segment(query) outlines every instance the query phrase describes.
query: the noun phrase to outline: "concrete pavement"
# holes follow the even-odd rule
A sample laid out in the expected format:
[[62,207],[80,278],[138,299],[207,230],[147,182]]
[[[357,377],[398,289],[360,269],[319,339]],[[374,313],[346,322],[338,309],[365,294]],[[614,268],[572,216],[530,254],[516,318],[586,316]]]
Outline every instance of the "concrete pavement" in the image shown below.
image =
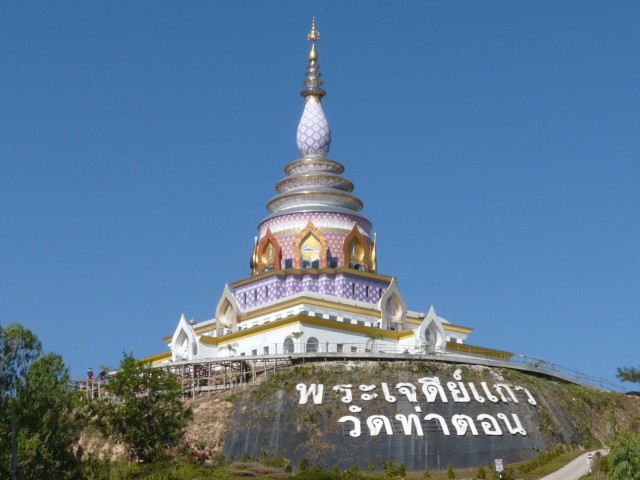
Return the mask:
[[[578,457],[561,469],[549,475],[542,478],[541,480],[577,480],[581,477],[589,472],[589,466],[587,462],[587,451],[586,453]],[[590,451],[592,452],[595,460],[596,452],[600,452],[603,456],[609,454],[609,449],[602,449],[595,451]]]

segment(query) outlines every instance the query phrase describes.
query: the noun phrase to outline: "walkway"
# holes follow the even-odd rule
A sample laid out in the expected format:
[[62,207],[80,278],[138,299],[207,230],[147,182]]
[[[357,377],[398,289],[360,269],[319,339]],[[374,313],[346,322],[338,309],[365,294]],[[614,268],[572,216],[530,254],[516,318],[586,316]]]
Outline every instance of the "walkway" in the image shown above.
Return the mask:
[[[578,480],[583,476],[589,472],[589,466],[587,462],[587,453],[586,453],[578,457],[561,469],[549,475],[542,478],[541,480]],[[606,449],[598,450],[602,455],[606,455],[610,452],[607,448]],[[590,452],[595,456],[597,452]]]

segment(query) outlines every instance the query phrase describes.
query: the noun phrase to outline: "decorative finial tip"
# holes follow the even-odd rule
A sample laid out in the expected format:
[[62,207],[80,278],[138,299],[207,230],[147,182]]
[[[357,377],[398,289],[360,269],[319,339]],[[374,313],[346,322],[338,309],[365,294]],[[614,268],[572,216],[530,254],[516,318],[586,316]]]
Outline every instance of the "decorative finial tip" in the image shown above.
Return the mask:
[[314,42],[320,39],[320,33],[316,28],[315,16],[312,19],[312,24],[310,32],[308,35],[308,40]]

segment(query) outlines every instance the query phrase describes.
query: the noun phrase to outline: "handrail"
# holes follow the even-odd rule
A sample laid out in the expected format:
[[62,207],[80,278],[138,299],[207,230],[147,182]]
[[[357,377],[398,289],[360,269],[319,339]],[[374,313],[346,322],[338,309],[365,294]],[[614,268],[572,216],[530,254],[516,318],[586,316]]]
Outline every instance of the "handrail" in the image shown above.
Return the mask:
[[[566,381],[607,391],[625,392],[625,388],[607,379],[563,367],[555,363],[525,355],[514,355],[509,358],[499,358],[495,356],[478,354],[476,347],[457,344],[455,350],[448,350],[446,346],[435,348],[426,346],[418,347],[405,347],[378,345],[373,341],[365,343],[328,343],[316,344],[309,350],[304,342],[295,342],[291,351],[291,344],[269,344],[271,354],[239,355],[232,351],[229,356],[159,364],[152,367],[169,369],[181,379],[185,393],[195,397],[198,392],[210,392],[217,389],[242,386],[253,381],[258,374],[266,374],[279,368],[301,362],[312,360],[338,361],[347,359],[397,361],[433,361],[454,363],[477,364],[502,368],[507,368],[544,375]],[[109,379],[94,379],[87,381],[77,381],[72,384],[73,389],[86,390],[88,398],[100,398],[105,395],[104,385]]]
[[[626,388],[605,378],[599,377],[564,367],[556,363],[523,354],[514,354],[510,358],[500,355],[490,355],[478,353],[478,347],[465,344],[455,344],[455,350],[448,349],[446,345],[439,347],[423,345],[418,347],[378,344],[374,339],[364,343],[341,343],[321,342],[317,344],[315,350],[309,350],[304,341],[293,341],[293,351],[290,344],[278,343],[270,344],[275,354],[288,354],[297,356],[325,354],[336,354],[347,357],[353,356],[359,357],[365,354],[372,357],[376,357],[380,354],[402,355],[405,359],[420,359],[425,356],[436,357],[432,360],[459,362],[463,356],[471,360],[477,361],[481,359],[501,363],[498,366],[536,373],[540,373],[567,381],[608,391],[624,392]],[[261,357],[265,355],[253,355],[240,357],[245,358]]]

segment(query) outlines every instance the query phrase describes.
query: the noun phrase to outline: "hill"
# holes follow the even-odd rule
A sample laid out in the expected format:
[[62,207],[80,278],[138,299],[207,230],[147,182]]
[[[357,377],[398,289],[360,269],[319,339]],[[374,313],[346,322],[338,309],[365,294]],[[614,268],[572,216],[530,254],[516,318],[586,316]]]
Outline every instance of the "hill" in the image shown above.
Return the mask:
[[332,362],[300,365],[283,369],[245,388],[217,393],[194,401],[195,416],[187,435],[190,443],[233,460],[252,458],[284,458],[296,465],[304,459],[327,468],[337,465],[342,469],[382,465],[393,460],[412,470],[470,467],[492,463],[498,457],[507,464],[532,459],[561,445],[595,448],[605,444],[616,426],[638,430],[640,426],[640,398],[590,388],[506,369],[427,362]]
[[[336,464],[341,470],[374,468],[380,471],[384,465],[394,462],[414,471],[485,466],[500,458],[506,464],[528,461],[563,446],[591,449],[605,445],[616,427],[640,431],[640,398],[596,389],[509,369],[418,361],[394,362],[350,362],[308,363],[279,369],[244,387],[213,392],[187,401],[194,409],[194,418],[187,430],[185,442],[195,457],[236,461],[255,459],[267,464],[298,465],[305,460],[331,470]],[[81,446],[86,455],[126,459],[124,450],[105,441],[95,431],[88,429],[81,440]]]

